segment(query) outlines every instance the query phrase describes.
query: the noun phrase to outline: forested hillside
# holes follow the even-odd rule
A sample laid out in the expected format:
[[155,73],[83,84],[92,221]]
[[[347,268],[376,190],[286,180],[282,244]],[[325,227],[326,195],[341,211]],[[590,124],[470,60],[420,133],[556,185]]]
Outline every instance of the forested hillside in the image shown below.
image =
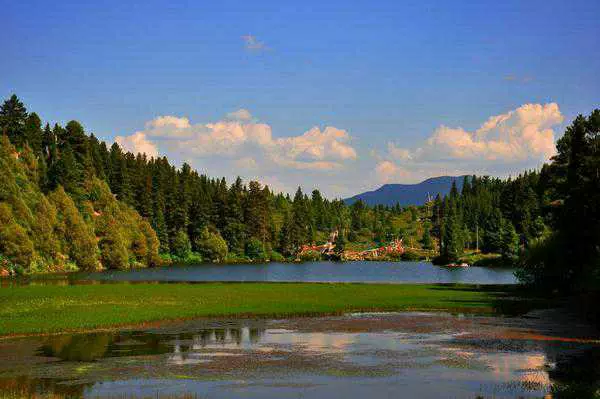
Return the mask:
[[6,266],[27,272],[40,272],[74,270],[99,270],[103,268],[123,269],[132,266],[150,266],[158,263],[158,240],[150,225],[128,206],[115,200],[105,182],[93,177],[84,186],[87,194],[76,203],[60,185],[44,194],[39,187],[39,181],[43,178],[36,158],[28,146],[19,154],[4,135],[0,140],[0,260]]
[[[96,268],[95,257],[101,257],[103,267],[122,268],[137,264],[156,264],[156,249],[153,241],[145,246],[153,251],[146,261],[136,255],[141,245],[131,237],[140,235],[132,231],[128,236],[126,227],[115,229],[105,227],[113,223],[129,226],[128,219],[139,218],[140,230],[153,230],[158,238],[160,252],[164,261],[233,261],[281,259],[294,256],[301,244],[325,241],[333,229],[340,230],[339,248],[343,248],[343,242],[348,241],[348,246],[367,247],[401,236],[418,246],[423,230],[417,208],[385,207],[368,207],[360,202],[348,207],[340,200],[326,200],[317,189],[308,195],[299,188],[293,197],[275,192],[255,181],[246,184],[239,179],[229,185],[224,179],[211,178],[194,170],[187,163],[176,169],[165,157],[148,159],[145,155],[125,152],[115,143],[110,146],[85,132],[80,122],[71,121],[64,126],[44,124],[37,114],[28,111],[15,95],[4,102],[0,111],[0,128],[5,140],[6,165],[2,165],[2,172],[9,167],[24,175],[29,171],[28,184],[29,190],[50,198],[64,192],[78,212],[78,219],[87,226],[86,237],[91,237],[94,228],[98,239],[98,252],[81,250],[90,254],[86,265],[74,261],[75,254],[60,253],[67,261],[85,269]],[[37,270],[27,257],[19,257],[8,243],[20,240],[12,239],[0,242],[0,252],[8,259],[26,269]],[[13,216],[14,222],[24,227],[22,234],[34,239],[34,234],[23,215]],[[109,214],[117,211],[127,212],[127,218],[115,214],[113,222],[105,221]],[[121,249],[108,258],[109,250],[99,253],[112,245]],[[7,175],[10,184],[18,186],[19,177]],[[42,252],[47,259],[53,259],[58,253]],[[0,201],[9,204],[4,196]],[[23,246],[20,251],[28,253]]]
[[[532,171],[506,180],[488,177],[465,177],[460,191],[455,183],[447,197],[440,196],[420,207],[368,206],[360,200],[348,206],[341,200],[326,200],[316,188],[307,196],[299,187],[292,199],[288,194],[275,193],[255,180],[246,184],[239,178],[233,183],[199,173],[186,164],[177,169],[166,157],[154,158],[123,151],[116,142],[110,146],[85,131],[80,123],[71,120],[66,126],[43,124],[39,115],[28,111],[15,95],[0,107],[0,128],[2,133],[0,167],[0,254],[4,263],[25,271],[113,268],[120,269],[137,266],[149,266],[172,261],[253,261],[294,259],[303,244],[325,242],[332,231],[339,231],[335,251],[367,249],[401,237],[408,249],[436,251],[440,262],[476,261],[480,253],[501,254],[503,263],[521,262],[525,267],[523,277],[529,281],[539,281],[541,275],[563,276],[561,267],[571,257],[582,263],[567,276],[582,276],[597,268],[588,265],[598,260],[599,192],[598,172],[600,111],[595,111],[589,118],[579,117],[558,142],[556,157],[539,171]],[[567,249],[550,257],[542,257],[560,246]]]

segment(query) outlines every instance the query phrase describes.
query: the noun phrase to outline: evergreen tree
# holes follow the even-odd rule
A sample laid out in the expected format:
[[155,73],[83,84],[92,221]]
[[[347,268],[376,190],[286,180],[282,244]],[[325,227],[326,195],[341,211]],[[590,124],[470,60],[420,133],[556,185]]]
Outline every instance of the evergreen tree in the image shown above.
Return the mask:
[[36,157],[41,154],[42,146],[42,134],[41,121],[39,117],[36,113],[32,112],[27,117],[24,123],[23,130],[23,141],[29,145]]
[[28,115],[24,104],[19,100],[17,96],[13,94],[10,98],[5,101],[0,108],[0,131],[9,138],[10,142],[18,148],[21,148],[25,141],[24,132],[25,123]]

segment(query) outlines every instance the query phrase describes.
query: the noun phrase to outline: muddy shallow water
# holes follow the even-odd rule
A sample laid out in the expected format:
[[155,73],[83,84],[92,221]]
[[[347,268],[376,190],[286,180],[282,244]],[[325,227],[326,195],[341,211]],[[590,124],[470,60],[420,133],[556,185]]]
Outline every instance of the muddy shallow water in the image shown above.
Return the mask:
[[[462,398],[491,397],[498,398],[560,396],[579,390],[583,396],[595,390],[600,360],[600,345],[596,331],[563,316],[557,317],[549,311],[539,311],[520,318],[504,318],[425,313],[356,314],[336,317],[302,318],[286,320],[203,320],[166,324],[152,329],[63,335],[0,340],[0,397],[4,394],[28,396],[36,394],[56,394],[60,397],[173,397],[184,395],[203,398],[322,398],[339,397],[350,398],[379,397]],[[584,365],[586,372],[577,372]]]

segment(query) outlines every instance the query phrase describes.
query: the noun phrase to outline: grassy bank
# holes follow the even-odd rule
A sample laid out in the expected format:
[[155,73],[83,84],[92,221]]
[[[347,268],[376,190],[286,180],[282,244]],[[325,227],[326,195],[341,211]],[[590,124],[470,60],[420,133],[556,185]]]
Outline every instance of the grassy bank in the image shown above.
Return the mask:
[[0,335],[48,333],[66,331],[86,330],[164,320],[200,317],[237,317],[253,316],[257,317],[330,314],[356,311],[441,310],[469,312],[493,312],[499,306],[509,287],[478,288],[473,286],[357,284],[271,283],[143,284],[112,284],[65,286],[29,286],[0,289]]

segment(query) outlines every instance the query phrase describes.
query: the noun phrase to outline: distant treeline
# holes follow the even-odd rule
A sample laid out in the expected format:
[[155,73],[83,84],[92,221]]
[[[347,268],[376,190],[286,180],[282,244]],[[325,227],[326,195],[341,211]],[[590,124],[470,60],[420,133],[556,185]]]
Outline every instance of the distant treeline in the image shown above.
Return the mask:
[[[83,219],[93,227],[95,218],[85,214],[86,206],[94,203],[97,195],[95,187],[106,183],[119,204],[135,209],[144,220],[149,222],[159,241],[159,252],[177,261],[278,260],[293,256],[302,244],[325,241],[332,230],[341,230],[337,249],[343,249],[345,241],[368,238],[372,241],[383,242],[401,235],[417,234],[417,230],[403,227],[399,219],[415,213],[417,209],[408,210],[401,207],[366,207],[362,202],[348,207],[340,200],[326,200],[317,189],[308,196],[299,188],[293,197],[272,191],[254,180],[245,185],[239,177],[233,184],[198,173],[185,163],[179,169],[169,163],[167,157],[149,158],[144,154],[125,153],[116,142],[110,146],[85,132],[81,124],[72,120],[64,126],[47,124],[43,126],[40,117],[34,112],[29,113],[21,101],[14,95],[4,102],[0,110],[0,130],[14,146],[19,162],[6,161],[2,166],[3,172],[11,164],[13,169],[26,168],[39,192],[48,196],[57,191],[64,191],[83,215]],[[0,253],[27,269],[25,258],[12,255],[17,249],[9,249],[8,241],[18,248],[20,240],[13,238],[0,241]],[[130,250],[129,262],[115,261],[101,256],[102,266],[110,268],[126,268],[141,261],[132,255]],[[93,262],[84,264],[69,257],[79,268],[94,269]],[[21,217],[13,215],[13,222],[20,226],[26,224]],[[101,247],[110,240],[100,234],[98,238]],[[23,226],[28,235],[33,237],[34,233],[28,226]],[[51,262],[56,254],[46,254],[47,262]],[[4,153],[10,152],[4,142]],[[409,221],[416,221],[416,217],[410,216]],[[5,195],[0,201],[7,202]]]
[[[404,238],[407,246],[439,250],[441,262],[451,262],[460,259],[466,248],[502,254],[505,262],[520,262],[527,267],[523,277],[532,282],[540,281],[538,270],[559,275],[569,267],[576,269],[569,276],[579,276],[598,255],[599,220],[598,143],[599,110],[588,118],[578,117],[557,144],[558,155],[539,171],[527,172],[511,180],[473,176],[466,179],[460,192],[454,186],[448,196],[436,198],[422,207],[382,206],[370,207],[359,201],[349,206],[342,201],[325,199],[317,189],[306,195],[299,187],[294,196],[277,193],[255,181],[246,184],[239,178],[231,184],[199,173],[186,164],[177,169],[166,157],[153,158],[124,151],[115,143],[110,146],[85,132],[80,122],[70,121],[66,126],[43,124],[38,115],[28,111],[14,94],[0,107],[0,128],[3,135],[1,174],[5,181],[0,188],[1,217],[11,221],[0,226],[0,256],[28,270],[33,260],[22,255],[31,251],[39,263],[52,265],[62,258],[80,268],[95,269],[100,263],[109,269],[160,263],[159,252],[165,260],[195,261],[280,260],[294,256],[301,244],[325,241],[333,229],[340,231],[336,250],[387,242],[395,238]],[[72,203],[86,229],[94,238],[94,251],[85,250],[98,262],[85,260],[72,251],[73,243],[52,220],[44,227],[33,225],[41,197],[49,200],[62,194]],[[44,249],[36,229],[48,228],[57,235],[57,249]],[[559,246],[562,252],[542,261],[541,254]],[[22,198],[29,210],[25,213],[16,198]],[[54,204],[58,219],[64,220],[58,205]],[[32,244],[21,244],[26,236]],[[572,259],[580,260],[574,267]]]

